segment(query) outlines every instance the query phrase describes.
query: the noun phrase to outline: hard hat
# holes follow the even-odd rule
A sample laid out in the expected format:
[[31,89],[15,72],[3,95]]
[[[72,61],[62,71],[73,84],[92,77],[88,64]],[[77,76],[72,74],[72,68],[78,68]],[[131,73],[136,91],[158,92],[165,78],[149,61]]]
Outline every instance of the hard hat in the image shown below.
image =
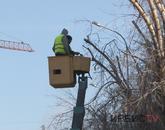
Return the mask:
[[61,33],[62,34],[67,35],[68,34],[68,30],[64,28]]

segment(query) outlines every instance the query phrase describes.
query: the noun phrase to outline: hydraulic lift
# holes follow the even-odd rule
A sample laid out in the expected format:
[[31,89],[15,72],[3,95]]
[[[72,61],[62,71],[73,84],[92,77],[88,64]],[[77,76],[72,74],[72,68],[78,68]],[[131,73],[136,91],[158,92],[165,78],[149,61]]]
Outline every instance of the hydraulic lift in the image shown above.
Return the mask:
[[65,88],[74,87],[76,84],[76,75],[78,75],[78,82],[79,86],[78,91],[76,105],[73,109],[73,114],[72,125],[70,130],[82,130],[83,126],[83,122],[85,114],[85,109],[84,104],[86,91],[88,83],[88,79],[86,75],[84,74],[89,73],[90,69],[90,58],[81,56],[54,56],[52,57],[48,57],[49,65],[49,82],[52,87],[57,88]]

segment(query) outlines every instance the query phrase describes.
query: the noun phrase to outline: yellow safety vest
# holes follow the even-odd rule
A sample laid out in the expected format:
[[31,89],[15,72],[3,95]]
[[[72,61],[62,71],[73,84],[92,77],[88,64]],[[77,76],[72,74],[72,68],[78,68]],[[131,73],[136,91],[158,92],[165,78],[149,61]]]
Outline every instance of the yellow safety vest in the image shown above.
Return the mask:
[[60,35],[55,38],[54,47],[53,45],[53,50],[55,53],[55,54],[59,53],[60,54],[66,54],[63,43],[62,38],[63,40],[64,35],[60,34],[62,35]]

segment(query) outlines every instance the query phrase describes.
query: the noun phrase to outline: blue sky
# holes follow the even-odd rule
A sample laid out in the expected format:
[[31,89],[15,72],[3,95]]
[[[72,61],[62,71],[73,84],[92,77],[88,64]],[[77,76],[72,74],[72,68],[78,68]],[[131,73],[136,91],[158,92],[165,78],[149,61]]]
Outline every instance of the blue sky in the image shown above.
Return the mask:
[[25,0],[1,0],[0,17],[1,17],[0,24],[0,39],[4,39],[8,40],[29,42],[35,51],[34,53],[29,53],[0,49],[0,80],[1,84],[0,99],[1,104],[0,111],[0,130],[41,130],[40,126],[47,123],[49,119],[54,113],[59,111],[55,107],[51,107],[56,103],[56,99],[47,95],[58,94],[64,90],[56,90],[50,87],[48,83],[48,70],[47,57],[54,54],[51,49],[53,43],[54,37],[59,34],[63,27],[67,28],[73,37],[72,45],[71,45],[73,49],[84,53],[82,48],[83,40],[89,30],[88,24],[81,22],[75,22],[81,20],[94,20],[113,25],[118,23],[110,23],[118,16],[112,16],[107,13],[121,13],[123,8],[116,7],[118,0],[80,0]]

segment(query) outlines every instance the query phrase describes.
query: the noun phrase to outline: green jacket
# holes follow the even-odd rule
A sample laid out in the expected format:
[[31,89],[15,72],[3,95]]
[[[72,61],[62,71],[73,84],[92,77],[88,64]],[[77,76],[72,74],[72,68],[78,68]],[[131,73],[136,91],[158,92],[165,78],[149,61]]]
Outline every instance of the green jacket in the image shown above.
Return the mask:
[[63,40],[64,36],[65,35],[61,34],[59,35],[55,38],[55,39],[53,48],[52,48],[55,54],[58,54],[56,53],[61,54],[66,54],[65,47],[63,43]]

